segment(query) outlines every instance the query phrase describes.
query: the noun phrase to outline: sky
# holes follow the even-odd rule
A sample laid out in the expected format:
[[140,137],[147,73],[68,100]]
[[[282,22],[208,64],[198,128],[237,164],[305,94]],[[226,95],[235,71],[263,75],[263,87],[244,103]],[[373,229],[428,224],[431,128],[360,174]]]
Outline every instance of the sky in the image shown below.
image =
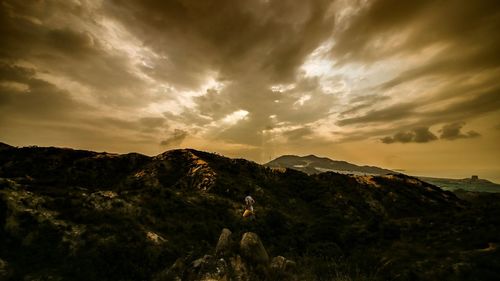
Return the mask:
[[283,154],[316,155],[403,171],[413,175],[464,178],[474,174],[500,183],[500,0],[422,0],[418,1],[378,0],[297,1],[293,0],[170,0],[60,0],[0,0],[0,141],[17,146],[58,146],[121,153],[134,151],[152,156],[171,149],[188,147],[264,163]]

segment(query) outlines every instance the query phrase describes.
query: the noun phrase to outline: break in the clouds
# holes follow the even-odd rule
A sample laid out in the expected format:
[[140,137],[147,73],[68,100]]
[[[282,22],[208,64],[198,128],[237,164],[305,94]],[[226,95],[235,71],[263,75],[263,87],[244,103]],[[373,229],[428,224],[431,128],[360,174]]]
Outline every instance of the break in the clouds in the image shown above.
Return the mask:
[[[335,156],[341,146],[345,154],[359,142],[374,145],[387,143],[416,143],[431,149],[446,140],[470,138],[470,142],[493,142],[498,140],[498,132],[492,129],[500,118],[500,55],[500,37],[496,36],[500,26],[500,2],[493,0],[463,1],[459,0],[427,1],[374,0],[362,1],[225,0],[125,1],[115,0],[29,1],[4,0],[0,4],[0,138],[13,144],[63,145],[101,150],[128,151],[133,150],[153,154],[166,148],[188,146],[263,161],[278,153],[309,153],[316,151]],[[461,151],[460,142],[451,142]]]

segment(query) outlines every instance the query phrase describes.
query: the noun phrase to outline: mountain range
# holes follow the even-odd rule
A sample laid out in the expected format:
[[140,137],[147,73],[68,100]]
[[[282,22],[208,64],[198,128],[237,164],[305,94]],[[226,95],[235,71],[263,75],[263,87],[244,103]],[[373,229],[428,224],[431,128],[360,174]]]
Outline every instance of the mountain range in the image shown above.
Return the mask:
[[[344,161],[335,160],[325,157],[320,157],[313,155],[303,156],[289,155],[283,155],[263,165],[273,168],[288,168],[304,172],[308,174],[316,174],[324,172],[334,172],[343,174],[362,175],[377,175],[396,174],[397,172],[391,170],[373,166],[361,166]],[[467,191],[488,192],[500,192],[500,185],[484,179],[473,179],[469,178],[463,179],[455,179],[428,177],[419,176],[418,178],[444,189],[452,191],[463,189]]]
[[310,174],[326,172],[333,172],[345,174],[364,175],[383,175],[392,173],[396,173],[393,171],[373,166],[360,166],[344,161],[333,160],[329,158],[312,155],[305,156],[285,155],[277,158],[263,165],[274,168],[288,168],[298,170]]
[[[496,194],[452,193],[413,177],[400,174],[374,175],[349,175],[330,172],[309,175],[292,169],[275,169],[242,159],[233,159],[193,149],[171,150],[152,157],[135,153],[117,154],[50,147],[16,147],[0,145],[0,280],[323,280],[463,280],[498,280],[500,276],[500,254],[497,250],[500,234],[500,200]],[[248,194],[255,199],[255,216],[243,218],[244,199]]]

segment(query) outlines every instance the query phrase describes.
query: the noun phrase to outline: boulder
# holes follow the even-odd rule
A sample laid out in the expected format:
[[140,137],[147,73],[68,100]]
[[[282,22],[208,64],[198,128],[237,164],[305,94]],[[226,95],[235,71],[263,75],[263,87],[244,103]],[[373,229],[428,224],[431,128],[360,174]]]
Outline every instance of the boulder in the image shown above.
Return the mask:
[[226,228],[224,228],[221,233],[219,237],[218,244],[217,242],[215,253],[216,257],[227,257],[231,256],[232,252],[232,245],[231,234],[232,234],[230,230]]
[[285,263],[285,271],[290,273],[295,272],[297,265],[295,261],[289,260],[287,259]]
[[201,258],[197,259],[192,262],[190,267],[187,271],[182,280],[205,280],[213,274],[215,269],[215,261],[213,256],[209,255],[205,255]]
[[273,271],[284,271],[287,259],[285,257],[281,256],[277,256],[272,259],[270,266]]
[[203,256],[203,257],[193,261],[192,263],[192,267],[196,269],[203,269],[210,266],[212,261],[213,261],[213,256],[209,255],[208,255]]
[[8,263],[2,259],[0,259],[0,281],[9,280],[10,280],[10,271]]
[[236,256],[230,259],[230,266],[232,270],[232,277],[234,278],[229,280],[238,280],[245,281],[249,280],[249,277],[248,268],[247,268],[239,255]]
[[240,242],[240,253],[243,259],[248,263],[252,265],[269,265],[269,258],[268,254],[261,241],[258,235],[252,232],[246,232],[243,236]]
[[281,280],[293,280],[293,273],[295,273],[296,264],[294,261],[286,259],[285,257],[281,256],[277,256],[272,259],[270,266],[270,272],[274,279]]

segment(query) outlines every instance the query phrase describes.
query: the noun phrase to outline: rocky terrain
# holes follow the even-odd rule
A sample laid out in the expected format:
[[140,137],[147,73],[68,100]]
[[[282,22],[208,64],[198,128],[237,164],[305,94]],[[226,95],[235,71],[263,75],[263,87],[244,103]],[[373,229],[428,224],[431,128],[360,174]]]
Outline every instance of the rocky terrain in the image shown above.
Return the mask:
[[[295,170],[270,168],[242,159],[230,159],[222,156],[189,149],[168,151],[153,157],[133,153],[121,155],[59,148],[29,147],[18,148],[0,144],[0,280],[440,280],[498,280],[500,276],[500,255],[497,249],[500,236],[500,201],[485,195],[463,194],[459,196],[417,179],[400,174],[355,176],[328,172],[310,175]],[[254,219],[242,218],[243,198],[250,193],[256,201]]]

